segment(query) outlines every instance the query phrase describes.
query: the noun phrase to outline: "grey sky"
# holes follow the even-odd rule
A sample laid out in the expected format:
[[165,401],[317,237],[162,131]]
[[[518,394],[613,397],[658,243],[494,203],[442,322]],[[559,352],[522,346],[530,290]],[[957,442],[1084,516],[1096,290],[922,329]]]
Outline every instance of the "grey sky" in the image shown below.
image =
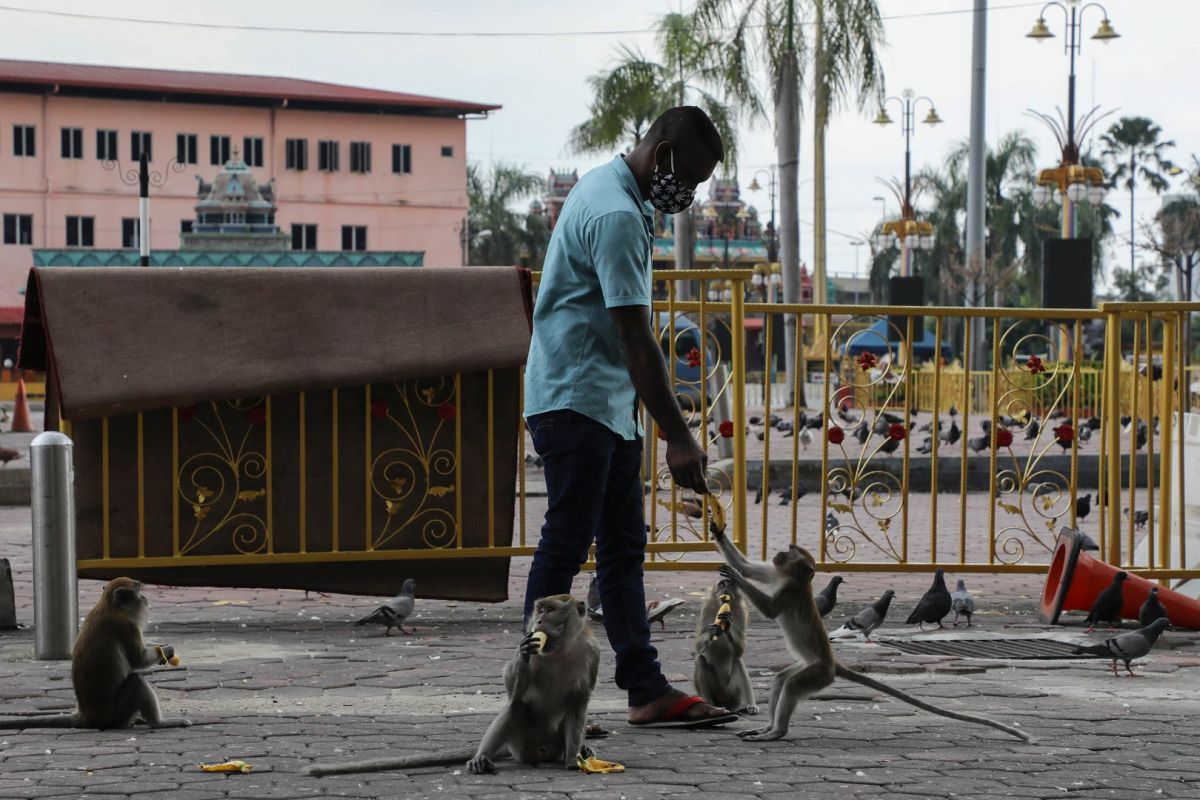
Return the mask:
[[[7,58],[285,75],[504,104],[489,120],[469,122],[468,149],[472,161],[504,159],[544,172],[552,166],[586,169],[608,159],[573,156],[564,145],[570,128],[585,118],[589,97],[584,78],[611,64],[616,45],[627,41],[653,53],[653,34],[540,37],[427,37],[355,36],[219,30],[62,18],[0,9],[0,45]],[[691,0],[607,0],[601,4],[571,0],[445,0],[436,3],[395,0],[94,0],[3,0],[3,6],[196,22],[334,29],[421,31],[578,31],[650,29],[659,13],[691,7]],[[1192,100],[1195,82],[1194,32],[1200,19],[1200,4],[1191,0],[1109,0],[1104,4],[1121,38],[1106,46],[1085,38],[1079,65],[1078,105],[1152,117],[1177,144],[1172,156],[1191,167],[1190,153],[1200,152],[1200,110]],[[968,131],[972,0],[881,0],[888,42],[884,60],[890,95],[908,87],[933,99],[945,123],[934,130],[920,125],[914,140],[913,167],[940,160]],[[1061,11],[1047,11],[1047,21],[1058,38],[1041,44],[1024,38],[1042,5],[1014,0],[991,0],[988,45],[988,139],[1022,128],[1038,142],[1041,166],[1053,166],[1057,156],[1050,133],[1023,113],[1028,106],[1049,112],[1066,103],[1067,64]],[[871,197],[888,194],[875,178],[903,174],[903,143],[898,124],[881,129],[852,109],[838,114],[829,129],[829,268],[834,273],[853,272],[857,256],[849,241],[878,223],[881,206]],[[740,179],[744,190],[756,170],[775,161],[771,127],[761,123],[742,130]],[[811,218],[811,129],[806,126],[801,148],[801,218]],[[1128,195],[1109,198],[1119,212],[1117,254],[1127,264]],[[1138,195],[1138,218],[1157,210],[1158,201],[1146,190]],[[811,228],[801,223],[801,254],[811,265]],[[1084,37],[1093,33],[1102,16],[1093,9],[1084,20]],[[767,216],[766,192],[744,196]]]

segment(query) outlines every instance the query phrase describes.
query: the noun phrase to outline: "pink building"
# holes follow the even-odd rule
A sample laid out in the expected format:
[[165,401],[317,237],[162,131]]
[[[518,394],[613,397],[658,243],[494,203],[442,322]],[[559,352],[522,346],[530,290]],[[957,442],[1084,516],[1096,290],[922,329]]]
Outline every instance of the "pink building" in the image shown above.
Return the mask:
[[[137,248],[138,187],[123,184],[120,174],[135,171],[142,148],[149,154],[151,170],[165,176],[165,183],[151,188],[151,249],[176,249],[195,216],[197,177],[210,182],[236,150],[262,184],[274,178],[280,228],[291,236],[293,249],[420,251],[429,266],[462,265],[462,230],[468,207],[466,188],[466,117],[486,114],[500,106],[284,78],[0,60],[0,212],[4,224],[0,244],[0,339],[15,337],[32,248]],[[119,166],[105,169],[110,158]]]

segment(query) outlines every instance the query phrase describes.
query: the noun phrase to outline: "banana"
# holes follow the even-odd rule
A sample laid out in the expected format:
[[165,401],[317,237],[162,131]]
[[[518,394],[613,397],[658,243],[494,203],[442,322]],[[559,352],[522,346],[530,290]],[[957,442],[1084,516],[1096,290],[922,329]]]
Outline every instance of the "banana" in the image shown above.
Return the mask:
[[725,511],[719,500],[712,494],[705,495],[705,502],[708,507],[711,518],[711,525],[714,530],[723,532],[726,527]]
[[542,631],[537,631],[532,634],[534,639],[538,642],[538,651],[539,653],[544,650],[549,638],[548,634]]

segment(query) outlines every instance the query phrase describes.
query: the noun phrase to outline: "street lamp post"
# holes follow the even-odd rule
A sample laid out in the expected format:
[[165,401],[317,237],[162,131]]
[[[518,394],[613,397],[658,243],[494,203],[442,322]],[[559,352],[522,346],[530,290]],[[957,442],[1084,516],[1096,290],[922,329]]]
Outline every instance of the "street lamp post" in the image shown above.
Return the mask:
[[100,165],[106,170],[114,171],[125,186],[138,186],[139,190],[138,245],[140,266],[150,266],[150,229],[149,190],[151,186],[162,187],[172,172],[177,173],[183,171],[187,165],[175,158],[169,160],[161,173],[149,169],[147,153],[141,152],[137,169],[126,169],[115,159],[104,159]]
[[759,192],[763,188],[757,181],[758,174],[766,174],[768,181],[767,185],[770,201],[770,220],[767,239],[768,257],[768,262],[775,264],[778,260],[778,244],[776,218],[777,173],[774,164],[768,169],[759,169],[752,177],[752,181],[747,190],[752,192]]
[[882,101],[874,124],[889,125],[894,121],[888,114],[886,108],[892,101],[899,105],[901,113],[902,132],[905,139],[905,169],[903,186],[896,192],[901,208],[901,214],[898,220],[884,222],[877,244],[882,249],[894,245],[900,246],[900,277],[912,277],[912,254],[917,250],[931,250],[934,244],[933,229],[931,223],[916,220],[912,204],[913,192],[911,169],[911,139],[915,129],[915,115],[918,104],[922,101],[928,102],[929,110],[922,122],[932,127],[942,122],[931,99],[925,96],[917,97],[911,89],[905,89],[900,97],[889,97]]
[[1066,4],[1054,0],[1043,7],[1033,28],[1026,36],[1039,42],[1055,37],[1045,22],[1045,10],[1054,7],[1063,11],[1066,25],[1065,51],[1069,57],[1068,108],[1064,127],[1059,121],[1045,114],[1033,111],[1028,112],[1046,123],[1054,133],[1061,147],[1061,162],[1057,168],[1041,170],[1033,194],[1034,203],[1045,205],[1052,200],[1062,204],[1061,234],[1064,239],[1075,238],[1077,231],[1077,205],[1082,202],[1097,204],[1103,201],[1105,177],[1100,169],[1080,165],[1078,140],[1099,120],[1095,107],[1076,120],[1076,57],[1081,48],[1080,34],[1083,14],[1093,7],[1105,15],[1092,39],[1106,43],[1121,36],[1113,29],[1104,6],[1094,2],[1082,6],[1080,0],[1066,0]]

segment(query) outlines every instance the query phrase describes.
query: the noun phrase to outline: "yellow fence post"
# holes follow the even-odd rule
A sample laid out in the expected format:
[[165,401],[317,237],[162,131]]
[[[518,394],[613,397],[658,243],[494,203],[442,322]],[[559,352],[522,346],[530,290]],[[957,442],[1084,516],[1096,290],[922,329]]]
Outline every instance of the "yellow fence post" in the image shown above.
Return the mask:
[[1104,424],[1107,430],[1106,443],[1109,451],[1105,454],[1107,460],[1109,533],[1107,561],[1111,564],[1120,564],[1121,492],[1121,469],[1120,446],[1121,440],[1120,405],[1120,381],[1122,360],[1121,349],[1121,315],[1115,311],[1107,315],[1104,381],[1105,385]]
[[[1171,518],[1171,495],[1172,485],[1171,462],[1173,431],[1172,421],[1175,372],[1174,352],[1175,348],[1175,320],[1169,317],[1164,320],[1162,344],[1162,379],[1160,391],[1160,410],[1159,415],[1161,436],[1159,480],[1160,484],[1159,503],[1159,567],[1171,568],[1170,540]],[[1160,580],[1164,587],[1169,584],[1165,578]],[[1148,371],[1152,377],[1152,365]],[[1181,517],[1180,526],[1185,523]]]
[[[734,460],[731,492],[733,501],[734,541],[744,554],[748,549],[745,493],[746,493],[745,381],[744,306],[743,282],[740,278],[735,280],[731,301],[731,323],[732,397],[734,434],[733,439],[733,452]],[[770,466],[764,463],[763,470],[767,470]]]

